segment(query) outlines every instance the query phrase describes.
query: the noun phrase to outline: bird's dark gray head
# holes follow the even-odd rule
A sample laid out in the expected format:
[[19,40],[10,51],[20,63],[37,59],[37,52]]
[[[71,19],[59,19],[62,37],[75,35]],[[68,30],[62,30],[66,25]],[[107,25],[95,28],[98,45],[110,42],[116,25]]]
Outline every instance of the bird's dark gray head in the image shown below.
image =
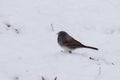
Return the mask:
[[60,31],[59,33],[58,31],[58,43],[62,45],[65,41],[69,39],[70,37],[68,33],[64,31]]
[[65,37],[67,35],[68,35],[65,31],[60,31],[59,33],[58,31],[58,36],[59,36],[63,37],[61,36]]

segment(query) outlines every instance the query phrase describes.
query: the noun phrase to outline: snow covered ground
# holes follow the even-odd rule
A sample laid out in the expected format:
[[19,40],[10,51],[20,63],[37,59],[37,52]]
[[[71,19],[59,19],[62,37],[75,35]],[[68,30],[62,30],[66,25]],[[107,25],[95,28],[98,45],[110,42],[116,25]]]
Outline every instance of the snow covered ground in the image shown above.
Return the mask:
[[[41,76],[43,76],[47,79],[44,80],[53,80],[57,76],[58,80],[120,80],[120,23],[120,0],[0,0],[0,80],[41,80]],[[74,38],[87,45],[98,47],[100,51],[96,51],[87,49],[78,49],[73,52],[73,54],[65,53],[61,52],[61,47],[57,43],[57,37],[56,33],[62,30],[67,32],[74,37]],[[52,31],[51,23],[53,25],[54,31]],[[90,60],[89,57],[96,59],[94,60]]]

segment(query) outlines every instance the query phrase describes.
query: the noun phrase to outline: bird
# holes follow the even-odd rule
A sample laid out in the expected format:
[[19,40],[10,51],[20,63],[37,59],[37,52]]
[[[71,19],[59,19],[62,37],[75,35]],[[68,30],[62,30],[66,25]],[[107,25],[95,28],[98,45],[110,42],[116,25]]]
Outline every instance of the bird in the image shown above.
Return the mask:
[[98,50],[98,48],[89,46],[87,46],[83,44],[77,40],[75,39],[66,32],[64,31],[60,31],[56,34],[58,35],[57,41],[60,46],[66,51],[70,53],[72,53],[72,51],[78,48],[87,48],[95,50]]

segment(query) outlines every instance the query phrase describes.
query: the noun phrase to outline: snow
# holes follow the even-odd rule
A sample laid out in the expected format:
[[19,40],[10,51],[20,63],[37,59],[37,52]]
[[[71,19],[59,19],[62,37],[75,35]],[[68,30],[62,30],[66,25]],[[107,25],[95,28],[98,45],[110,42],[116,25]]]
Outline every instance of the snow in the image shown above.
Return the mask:
[[[0,80],[41,80],[41,75],[47,80],[53,80],[57,76],[58,80],[120,80],[120,43],[119,45],[120,37],[120,0],[58,0],[4,0],[0,0]],[[86,45],[94,46],[99,48],[99,51],[97,51],[86,49],[77,49],[71,54],[65,52],[61,52],[62,48],[58,45],[57,41],[57,37],[56,33],[62,30],[67,32],[75,38],[81,42]],[[52,29],[51,24],[53,25],[54,31]],[[91,56],[94,60],[89,59]],[[7,26],[10,25],[10,27]]]

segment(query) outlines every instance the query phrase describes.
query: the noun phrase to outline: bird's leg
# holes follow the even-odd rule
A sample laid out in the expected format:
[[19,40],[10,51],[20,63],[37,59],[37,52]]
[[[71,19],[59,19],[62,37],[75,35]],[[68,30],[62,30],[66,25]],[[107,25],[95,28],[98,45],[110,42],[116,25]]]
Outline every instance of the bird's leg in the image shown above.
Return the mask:
[[72,53],[72,51],[64,50],[65,51],[61,50],[61,52],[66,53]]
[[72,51],[69,51],[69,53],[72,53]]

